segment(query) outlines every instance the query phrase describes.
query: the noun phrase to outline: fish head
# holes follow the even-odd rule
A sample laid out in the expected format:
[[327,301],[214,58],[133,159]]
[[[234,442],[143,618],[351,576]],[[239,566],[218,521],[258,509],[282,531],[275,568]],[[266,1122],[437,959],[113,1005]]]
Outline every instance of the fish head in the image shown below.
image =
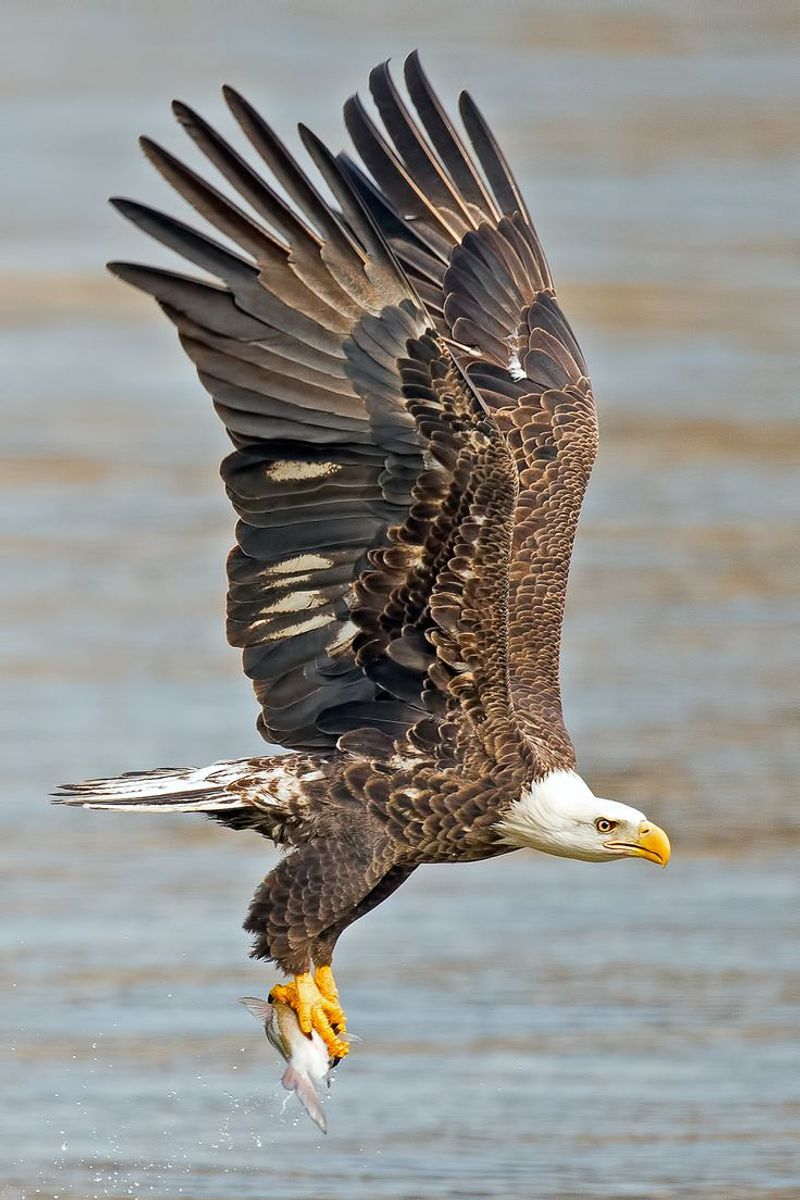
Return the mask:
[[287,1023],[286,1019],[279,1010],[284,1008],[291,1014],[291,1010],[285,1005],[280,1005],[255,997],[241,997],[240,1001],[264,1028],[265,1034],[268,1040],[284,1059],[288,1063],[291,1052],[291,1044],[285,1029]]

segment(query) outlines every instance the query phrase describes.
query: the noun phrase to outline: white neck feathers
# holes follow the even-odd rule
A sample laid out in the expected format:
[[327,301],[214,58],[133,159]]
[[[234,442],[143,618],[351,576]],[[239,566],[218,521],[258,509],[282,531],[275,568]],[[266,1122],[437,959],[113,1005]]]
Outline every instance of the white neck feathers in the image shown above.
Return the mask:
[[590,820],[597,806],[596,798],[582,778],[573,770],[556,770],[523,789],[519,799],[515,800],[496,826],[505,842],[516,847],[527,847],[572,857],[573,849],[568,835],[574,818],[584,812]]

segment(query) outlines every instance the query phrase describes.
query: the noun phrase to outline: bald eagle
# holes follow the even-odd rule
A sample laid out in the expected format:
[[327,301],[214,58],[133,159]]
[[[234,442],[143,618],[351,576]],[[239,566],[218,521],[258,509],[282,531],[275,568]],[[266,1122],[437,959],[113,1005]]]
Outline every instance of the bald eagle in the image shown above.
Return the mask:
[[595,407],[581,350],[556,298],[550,270],[518,186],[490,129],[469,94],[460,95],[460,133],[412,53],[404,65],[410,110],[384,63],[369,78],[382,129],[356,96],[345,104],[343,117],[359,158],[333,153],[302,124],[299,138],[324,188],[310,177],[253,107],[230,87],[223,90],[228,107],[273,179],[266,179],[204,119],[182,102],[173,104],[178,122],[236,194],[236,201],[147,137],[140,143],[150,161],[191,207],[239,251],[166,214],[127,199],[113,201],[125,218],[205,272],[206,278],[122,262],[109,264],[113,274],[154,297],[173,324],[235,446],[220,470],[239,520],[228,564],[228,639],[239,648],[261,707],[260,733],[291,752],[191,769],[165,769],[64,786],[61,801],[101,810],[202,813],[233,828],[255,830],[288,850],[255,893],[246,921],[256,958],[274,960],[290,979],[271,993],[294,1007],[303,1031],[317,1029],[336,1058],[347,1053],[346,1024],[330,963],[342,931],[391,895],[420,864],[471,862],[523,847],[596,863],[637,856],[666,866],[670,847],[665,833],[634,808],[595,796],[580,776],[560,705],[560,635],[573,537],[598,443]]

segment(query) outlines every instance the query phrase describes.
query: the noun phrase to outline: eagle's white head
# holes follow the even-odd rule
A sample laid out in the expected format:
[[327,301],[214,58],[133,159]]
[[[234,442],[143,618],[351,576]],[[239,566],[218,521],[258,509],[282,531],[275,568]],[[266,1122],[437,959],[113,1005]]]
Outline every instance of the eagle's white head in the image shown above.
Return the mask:
[[506,812],[497,827],[505,843],[518,848],[531,848],[555,855],[587,861],[602,862],[628,857],[640,857],[666,867],[670,857],[670,843],[664,831],[648,820],[642,812],[621,803],[596,797],[578,774],[570,770],[557,770],[528,786]]

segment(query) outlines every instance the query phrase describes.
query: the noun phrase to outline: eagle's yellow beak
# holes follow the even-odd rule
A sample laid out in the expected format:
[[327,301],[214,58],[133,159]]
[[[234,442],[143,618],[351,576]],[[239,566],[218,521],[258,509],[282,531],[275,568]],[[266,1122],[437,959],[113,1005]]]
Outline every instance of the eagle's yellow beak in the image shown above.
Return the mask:
[[668,864],[671,852],[670,842],[665,832],[659,826],[644,820],[639,827],[636,843],[627,843],[610,841],[605,843],[608,848],[617,849],[629,856],[642,857],[663,867]]

